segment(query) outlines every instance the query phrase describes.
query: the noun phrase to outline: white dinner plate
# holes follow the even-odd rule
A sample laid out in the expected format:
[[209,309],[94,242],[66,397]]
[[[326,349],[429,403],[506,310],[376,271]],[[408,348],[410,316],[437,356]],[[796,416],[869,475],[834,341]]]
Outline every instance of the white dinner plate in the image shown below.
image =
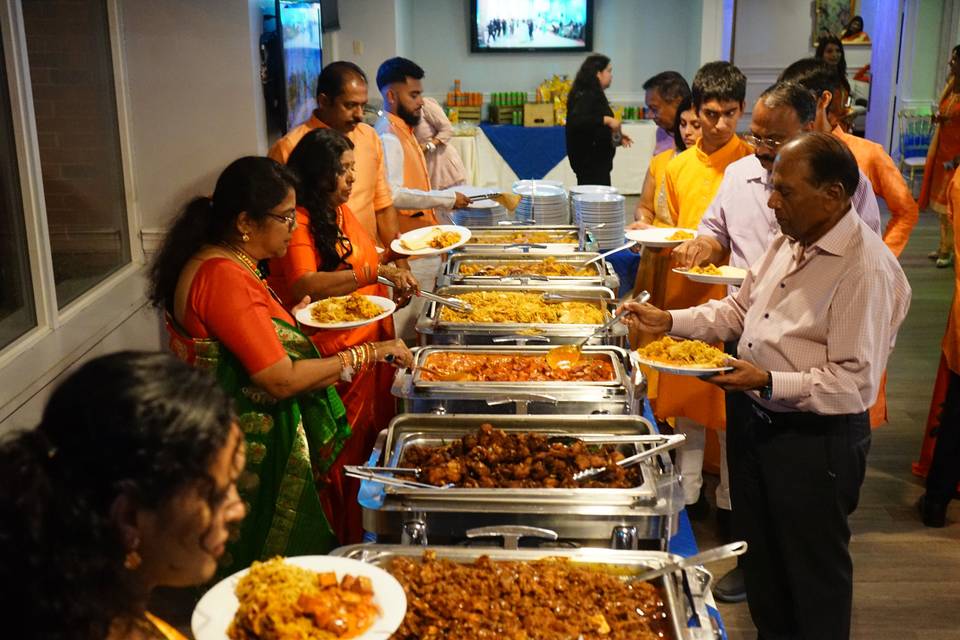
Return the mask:
[[668,240],[675,232],[680,231],[691,233],[694,239],[697,235],[697,231],[689,229],[657,227],[650,227],[645,229],[634,229],[626,230],[625,234],[627,238],[645,246],[656,247],[672,247],[678,245],[687,240]]
[[[335,572],[339,582],[345,574],[368,577],[372,583],[375,603],[380,609],[381,615],[365,633],[355,636],[355,640],[386,640],[401,624],[405,615],[407,604],[403,588],[395,578],[384,570],[371,564],[343,557],[316,555],[288,557],[284,561],[297,566],[319,572]],[[200,600],[192,613],[191,628],[196,640],[227,640],[226,632],[240,604],[234,592],[238,582],[249,570],[244,569],[218,582]]]
[[337,323],[320,323],[314,320],[312,316],[312,308],[323,301],[318,301],[310,304],[296,313],[296,317],[297,321],[304,325],[320,329],[344,329],[357,327],[372,323],[382,319],[392,314],[396,309],[396,303],[391,299],[379,296],[369,295],[363,295],[370,301],[383,309],[382,313],[368,319]]
[[[420,256],[426,256],[442,254],[457,248],[468,242],[472,234],[470,229],[464,226],[452,225],[436,225],[432,226],[420,228],[409,231],[392,241],[390,246],[394,252],[405,255]],[[415,250],[408,249],[400,242],[405,239],[409,240],[418,239],[434,233],[438,230],[448,232],[457,232],[460,236],[460,240],[452,245],[440,249],[430,248],[426,248]]]
[[691,273],[685,270],[677,268],[672,269],[672,271],[688,278],[693,281],[702,283],[713,284],[721,284],[738,286],[741,285],[747,274],[747,270],[726,265],[718,267],[722,275],[713,275],[697,273]]
[[704,377],[733,370],[733,367],[728,366],[722,367],[705,367],[689,366],[685,367],[681,366],[668,364],[660,361],[648,359],[635,354],[635,358],[638,363],[643,365],[648,366],[661,372],[685,376]]

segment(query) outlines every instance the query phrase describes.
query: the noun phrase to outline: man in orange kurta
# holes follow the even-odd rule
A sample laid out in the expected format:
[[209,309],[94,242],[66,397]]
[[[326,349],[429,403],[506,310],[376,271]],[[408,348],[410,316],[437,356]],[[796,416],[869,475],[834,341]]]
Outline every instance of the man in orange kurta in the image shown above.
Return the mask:
[[[676,156],[667,166],[665,184],[668,208],[678,227],[695,229],[718,189],[726,167],[733,162],[753,153],[753,148],[736,136],[736,127],[744,107],[746,78],[733,64],[718,61],[706,64],[695,75],[692,90],[693,102],[701,122],[701,137],[697,144]],[[676,417],[677,430],[688,437],[678,456],[678,465],[684,480],[683,486],[686,504],[695,504],[700,499],[706,427],[719,430],[721,483],[716,495],[719,508],[730,509],[722,430],[725,425],[725,398],[723,390],[695,378],[660,374],[654,409],[659,418]],[[670,271],[665,286],[664,309],[681,309],[700,304],[710,299],[726,297],[726,288],[722,286],[698,284]]]
[[[882,235],[885,244],[897,257],[901,254],[918,219],[919,208],[897,167],[879,144],[844,132],[838,123],[849,93],[844,86],[845,80],[837,75],[834,69],[820,59],[808,58],[793,63],[782,72],[778,80],[799,84],[813,93],[817,100],[817,110],[815,130],[833,134],[844,142],[854,155],[860,169],[868,178],[877,197],[882,197],[886,202],[892,217]],[[881,386],[876,402],[869,410],[871,426],[876,427],[887,422],[887,405],[885,395],[886,373],[881,382]]]
[[[310,130],[321,127],[329,127],[346,135],[354,144],[356,182],[347,205],[370,236],[383,247],[388,247],[399,232],[398,217],[386,179],[382,144],[374,129],[363,122],[363,113],[367,100],[367,79],[362,70],[352,62],[338,61],[325,66],[318,78],[317,97],[318,107],[308,121],[297,126],[275,143],[268,154],[272,159],[285,164],[290,154],[302,137]],[[406,259],[399,259],[398,265],[407,269]]]
[[[461,208],[468,206],[470,200],[463,194],[452,190],[432,191],[425,157],[413,129],[422,117],[423,96],[422,79],[425,75],[423,69],[414,62],[402,57],[395,57],[385,61],[377,70],[377,85],[383,97],[384,113],[375,125],[384,147],[387,181],[391,188],[395,205],[398,209],[400,232],[438,224],[434,207]],[[415,257],[410,260],[411,271],[423,288],[430,290],[434,288],[441,266],[440,256]],[[408,340],[415,339],[415,324],[424,304],[423,298],[418,296],[406,307],[395,314],[394,319],[399,337]]]

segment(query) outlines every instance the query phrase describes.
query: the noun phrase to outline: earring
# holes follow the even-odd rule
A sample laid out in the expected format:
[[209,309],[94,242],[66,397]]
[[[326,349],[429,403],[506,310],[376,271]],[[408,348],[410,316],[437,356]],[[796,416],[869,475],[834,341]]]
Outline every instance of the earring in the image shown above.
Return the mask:
[[131,542],[132,549],[127,552],[124,559],[124,567],[128,570],[132,571],[137,569],[142,563],[142,558],[138,551],[136,550],[139,544],[139,538],[135,536]]
[[245,231],[242,235],[242,241],[244,242],[248,242],[250,239],[250,237]]

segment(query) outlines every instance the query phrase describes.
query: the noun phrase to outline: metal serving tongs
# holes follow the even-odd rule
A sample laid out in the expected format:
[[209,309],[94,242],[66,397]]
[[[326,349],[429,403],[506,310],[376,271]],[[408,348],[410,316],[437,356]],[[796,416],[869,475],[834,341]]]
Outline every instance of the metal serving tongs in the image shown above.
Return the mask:
[[[646,459],[660,453],[674,449],[680,446],[685,442],[686,438],[685,434],[676,434],[665,437],[665,441],[641,452],[625,458],[616,463],[619,466],[624,468],[633,466]],[[607,467],[592,467],[578,472],[573,475],[573,480],[578,481],[602,474],[603,472],[607,471]]]
[[377,482],[381,484],[403,488],[426,489],[434,490],[439,489],[445,489],[454,485],[450,484],[439,486],[385,475],[381,473],[407,472],[419,474],[420,468],[384,467],[375,467],[351,465],[344,465],[344,472],[347,476],[369,481]]
[[542,294],[542,301],[549,304],[572,301],[604,302],[608,304],[619,304],[617,300],[604,296],[599,293],[595,295],[579,294],[567,294],[552,292],[546,292]]
[[[574,365],[580,359],[582,348],[590,339],[607,331],[628,311],[624,308],[605,323],[601,325],[590,334],[571,344],[561,345],[550,349],[545,356],[549,367],[556,369],[567,369]],[[629,298],[623,302],[637,301],[642,304],[650,299],[651,293],[642,290],[635,298]]]
[[744,541],[738,541],[699,553],[665,565],[657,569],[653,569],[632,577],[635,581],[647,581],[677,571],[738,556],[746,552],[748,544]]
[[[454,298],[446,298],[435,294],[435,293],[423,290],[419,290],[416,295],[435,302],[438,304],[450,307],[456,311],[464,313],[469,313],[473,310],[472,305],[464,301]],[[378,282],[387,286],[394,287],[394,283],[383,276],[378,276]]]
[[472,202],[488,199],[495,201],[505,207],[508,211],[513,212],[517,207],[521,200],[521,196],[516,194],[505,192],[492,192],[490,193],[482,194],[471,196],[468,199]]
[[632,240],[620,246],[602,253],[586,262],[582,266],[586,266],[594,262],[604,259],[609,256],[624,250],[630,248],[636,244],[638,244]]

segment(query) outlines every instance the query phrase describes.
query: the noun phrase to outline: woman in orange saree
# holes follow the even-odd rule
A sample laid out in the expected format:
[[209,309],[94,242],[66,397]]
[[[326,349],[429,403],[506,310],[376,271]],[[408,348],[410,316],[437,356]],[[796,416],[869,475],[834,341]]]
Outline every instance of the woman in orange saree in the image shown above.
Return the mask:
[[954,168],[948,168],[956,156],[960,154],[960,84],[957,79],[960,68],[960,44],[953,49],[950,61],[950,71],[946,85],[940,99],[938,113],[932,118],[937,126],[930,145],[924,170],[922,186],[918,204],[921,211],[929,206],[940,215],[940,242],[937,251],[930,254],[929,258],[937,260],[937,267],[948,267],[953,264],[953,227],[947,215],[947,207],[948,201],[947,190],[954,172]]
[[[365,295],[390,296],[388,287],[378,282],[378,276],[386,276],[403,296],[416,290],[417,284],[410,272],[381,264],[375,242],[345,204],[349,197],[354,179],[353,146],[349,139],[330,129],[316,129],[305,135],[291,154],[287,164],[300,178],[297,194],[297,227],[293,233],[286,255],[270,262],[271,284],[287,304],[293,304],[308,296],[313,299],[357,293]],[[361,542],[362,536],[361,509],[356,501],[360,481],[343,476],[342,465],[365,464],[379,432],[385,428],[397,411],[390,390],[394,375],[393,366],[380,364],[337,385],[353,430],[329,475],[329,484],[320,498],[342,544]],[[311,337],[323,357],[359,344],[393,339],[395,335],[392,318],[387,318],[352,329],[319,331]]]

